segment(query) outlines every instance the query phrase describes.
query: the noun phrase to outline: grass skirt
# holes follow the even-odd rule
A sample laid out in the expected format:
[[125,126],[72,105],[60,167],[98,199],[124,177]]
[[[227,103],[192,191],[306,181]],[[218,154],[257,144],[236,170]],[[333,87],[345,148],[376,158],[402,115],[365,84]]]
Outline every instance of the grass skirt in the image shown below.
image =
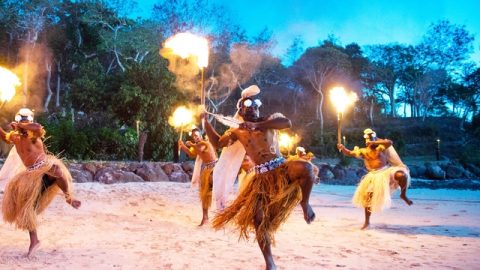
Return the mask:
[[238,194],[240,194],[252,180],[255,174],[255,171],[253,170],[247,172],[243,170],[242,171],[238,176]]
[[392,166],[390,167],[385,167],[376,171],[372,171],[363,176],[356,190],[352,201],[355,206],[362,208],[370,207],[370,212],[378,212],[391,206],[391,195],[399,186],[398,182],[393,178],[396,171],[403,171],[407,176],[408,182],[407,187],[410,183],[410,178],[408,169],[406,167],[396,166]]
[[2,205],[3,218],[5,222],[15,223],[16,228],[31,231],[37,230],[37,215],[44,211],[59,191],[59,187],[55,184],[50,185],[42,193],[43,182],[42,178],[55,165],[59,168],[63,175],[68,180],[70,189],[71,187],[72,177],[62,161],[52,155],[48,155],[46,165],[34,170],[24,170],[13,177],[9,182],[6,188]]
[[205,168],[201,171],[200,178],[200,187],[199,192],[200,198],[202,205],[202,209],[209,209],[211,205],[212,200],[213,174],[212,176],[213,171],[213,167],[211,168]]
[[293,209],[300,201],[302,197],[300,187],[298,183],[293,183],[288,179],[287,172],[288,161],[275,169],[264,173],[254,175],[252,180],[248,182],[246,186],[231,205],[226,208],[223,212],[219,213],[214,217],[213,226],[216,229],[220,229],[228,223],[233,221],[234,224],[240,232],[240,238],[249,239],[249,232],[255,230],[254,221],[256,214],[264,214],[256,234],[257,241],[262,245],[267,244],[267,235],[274,245],[274,234],[281,224],[286,220]]

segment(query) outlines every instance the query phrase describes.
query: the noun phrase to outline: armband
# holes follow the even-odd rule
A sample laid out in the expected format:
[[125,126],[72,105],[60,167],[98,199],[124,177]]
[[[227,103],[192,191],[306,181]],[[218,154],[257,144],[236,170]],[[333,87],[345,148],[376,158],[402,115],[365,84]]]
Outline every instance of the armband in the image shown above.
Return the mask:
[[5,134],[7,135],[5,136],[7,144],[8,143],[12,143],[11,138],[10,140],[12,133],[13,132],[9,132]]
[[281,113],[278,112],[274,113],[268,117],[268,120],[279,118],[285,118],[285,116]]
[[353,150],[351,152],[354,156],[358,158],[359,157],[361,156],[361,149],[357,146],[355,146]]

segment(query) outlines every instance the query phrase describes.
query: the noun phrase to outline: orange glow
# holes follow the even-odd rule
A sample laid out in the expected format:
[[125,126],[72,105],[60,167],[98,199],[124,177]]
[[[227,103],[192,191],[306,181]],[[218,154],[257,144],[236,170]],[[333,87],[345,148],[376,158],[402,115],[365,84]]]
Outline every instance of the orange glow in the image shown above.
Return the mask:
[[348,94],[346,92],[344,88],[342,87],[336,87],[330,90],[330,98],[332,102],[336,108],[338,113],[343,113],[346,108],[347,107],[353,104],[358,98],[356,94],[352,92]]
[[281,149],[286,149],[284,150],[290,151],[296,143],[297,144],[300,140],[300,139],[296,134],[292,136],[287,133],[281,132],[278,135],[278,143]]
[[173,114],[169,119],[169,124],[174,127],[178,129],[183,129],[193,124],[193,112],[185,107],[186,106],[180,106],[175,110]]
[[5,102],[7,102],[11,100],[15,94],[15,87],[19,86],[21,84],[18,78],[14,73],[9,70],[2,67],[0,67],[0,101]]
[[208,42],[205,38],[188,33],[179,33],[167,39],[165,43],[164,48],[168,50],[162,50],[162,54],[172,54],[177,55],[184,59],[191,57],[195,58],[200,69],[208,66],[208,62],[209,52]]

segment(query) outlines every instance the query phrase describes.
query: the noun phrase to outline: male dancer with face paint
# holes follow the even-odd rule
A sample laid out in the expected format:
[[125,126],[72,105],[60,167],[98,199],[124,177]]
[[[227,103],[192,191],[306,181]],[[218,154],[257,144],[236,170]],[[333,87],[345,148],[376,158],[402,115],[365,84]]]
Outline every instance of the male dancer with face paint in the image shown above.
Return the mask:
[[205,225],[208,221],[208,209],[210,208],[212,199],[212,175],[213,169],[217,160],[217,155],[215,149],[209,141],[203,139],[199,129],[196,128],[191,130],[191,136],[194,142],[187,141],[185,145],[180,139],[178,142],[179,148],[192,158],[200,158],[201,165],[199,179],[199,193],[202,206],[202,220],[199,226]]
[[239,127],[227,130],[223,135],[219,136],[205,117],[205,126],[207,134],[212,142],[220,147],[224,147],[239,141],[245,149],[247,154],[255,164],[255,174],[252,179],[233,202],[214,218],[213,227],[218,229],[232,221],[240,231],[241,237],[248,238],[248,234],[251,229],[255,229],[256,237],[266,263],[266,269],[276,269],[271,250],[271,245],[274,241],[274,233],[287,218],[295,206],[300,202],[304,214],[304,218],[307,223],[311,223],[316,216],[309,203],[310,194],[315,178],[311,163],[303,160],[286,161],[277,150],[275,139],[275,134],[277,130],[285,129],[291,127],[291,122],[280,113],[276,113],[267,117],[260,117],[259,110],[261,103],[259,99],[254,97],[260,92],[257,86],[251,86],[242,92],[242,96],[237,105],[238,113],[244,120]]
[[364,132],[366,147],[364,148],[355,147],[354,150],[349,150],[342,144],[337,144],[337,147],[344,155],[363,159],[366,168],[369,172],[363,177],[357,188],[353,198],[353,203],[358,207],[363,207],[365,212],[365,222],[361,229],[365,229],[369,227],[371,213],[380,211],[384,208],[390,207],[391,201],[391,194],[400,186],[401,192],[400,197],[408,206],[414,203],[406,197],[406,192],[410,182],[410,177],[408,168],[400,159],[394,148],[391,140],[377,138],[375,132],[368,128]]
[[0,127],[0,138],[7,143],[14,145],[7,159],[19,160],[13,164],[6,162],[5,164],[10,164],[8,169],[4,164],[1,171],[7,170],[13,172],[6,187],[2,206],[3,218],[6,222],[15,223],[17,228],[29,231],[30,239],[30,244],[27,257],[29,257],[39,248],[40,244],[37,234],[37,215],[44,211],[60,190],[64,193],[66,203],[77,209],[81,206],[81,202],[73,197],[72,192],[72,178],[68,170],[62,161],[53,155],[49,154],[43,142],[46,131],[39,123],[34,122],[33,113],[29,108],[21,108],[15,117],[15,121],[10,124],[13,130],[7,133]]

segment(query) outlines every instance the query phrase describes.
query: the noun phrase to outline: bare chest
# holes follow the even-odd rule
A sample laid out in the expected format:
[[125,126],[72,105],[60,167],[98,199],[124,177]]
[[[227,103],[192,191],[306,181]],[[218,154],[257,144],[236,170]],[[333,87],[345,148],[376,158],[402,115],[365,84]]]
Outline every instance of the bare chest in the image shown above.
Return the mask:
[[43,143],[40,139],[33,140],[29,138],[21,136],[19,136],[19,138],[15,141],[15,145],[20,156],[22,154],[39,153],[45,153]]
[[238,139],[242,144],[244,146],[247,153],[256,163],[263,163],[266,159],[267,161],[276,156],[275,147],[273,137],[274,135],[272,131],[262,131],[256,130],[252,131],[246,130],[238,130],[237,135]]

